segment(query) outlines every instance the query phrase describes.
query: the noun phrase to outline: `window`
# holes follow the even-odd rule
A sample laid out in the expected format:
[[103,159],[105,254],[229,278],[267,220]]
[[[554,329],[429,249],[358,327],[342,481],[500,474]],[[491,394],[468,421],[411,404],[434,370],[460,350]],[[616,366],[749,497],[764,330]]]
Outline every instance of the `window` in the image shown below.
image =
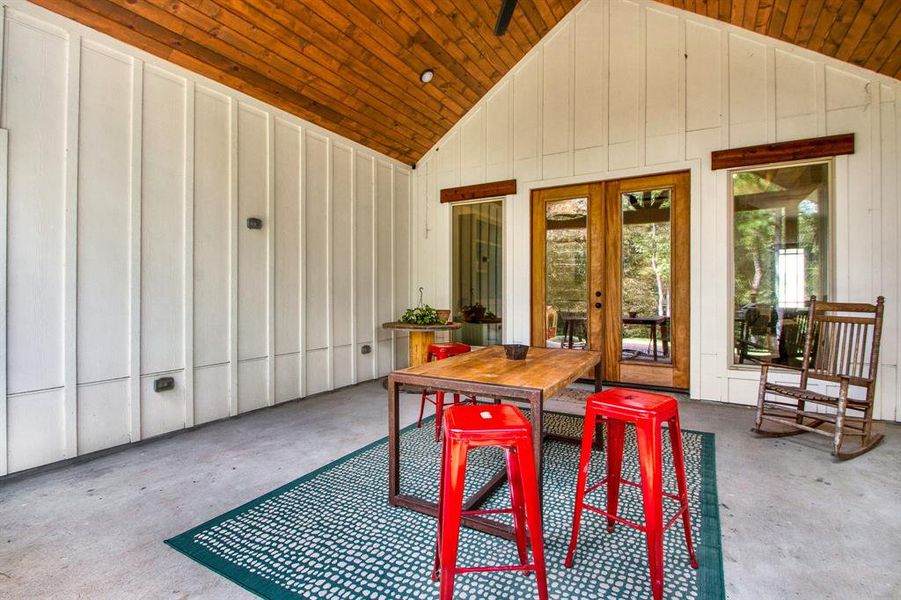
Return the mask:
[[808,299],[812,295],[825,299],[828,291],[831,162],[822,162],[757,168],[730,172],[733,215],[733,231],[734,365],[756,364],[764,360],[787,365],[799,365],[806,329]]
[[463,327],[455,332],[455,339],[471,345],[482,346],[501,343],[503,283],[502,251],[503,207],[502,200],[465,204],[456,204],[452,206],[453,264],[452,284],[454,321],[462,322]]

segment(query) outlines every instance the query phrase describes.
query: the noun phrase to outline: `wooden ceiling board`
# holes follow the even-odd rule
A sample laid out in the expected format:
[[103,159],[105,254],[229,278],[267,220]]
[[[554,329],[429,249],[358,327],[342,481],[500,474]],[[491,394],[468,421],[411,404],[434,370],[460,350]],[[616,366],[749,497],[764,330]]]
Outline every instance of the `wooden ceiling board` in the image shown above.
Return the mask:
[[[39,5],[266,102],[411,165],[429,149],[579,2],[575,0],[523,0],[518,3],[506,35],[498,37],[493,32],[501,0],[30,0]],[[901,0],[656,0],[662,3],[761,33],[897,78],[901,75]],[[424,86],[418,76],[427,68],[435,71],[434,82]]]

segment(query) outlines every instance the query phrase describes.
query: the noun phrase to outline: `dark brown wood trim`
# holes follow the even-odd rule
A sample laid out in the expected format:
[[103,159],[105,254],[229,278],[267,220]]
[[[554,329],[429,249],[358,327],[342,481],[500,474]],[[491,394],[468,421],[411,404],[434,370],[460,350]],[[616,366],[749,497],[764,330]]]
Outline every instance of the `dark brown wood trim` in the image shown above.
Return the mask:
[[712,152],[711,157],[713,170],[801,160],[851,154],[855,153],[854,134],[850,133],[778,143],[758,145]]
[[509,179],[511,180],[497,181],[488,183],[442,189],[440,193],[440,202],[443,203],[471,200],[515,194],[517,191],[516,179]]

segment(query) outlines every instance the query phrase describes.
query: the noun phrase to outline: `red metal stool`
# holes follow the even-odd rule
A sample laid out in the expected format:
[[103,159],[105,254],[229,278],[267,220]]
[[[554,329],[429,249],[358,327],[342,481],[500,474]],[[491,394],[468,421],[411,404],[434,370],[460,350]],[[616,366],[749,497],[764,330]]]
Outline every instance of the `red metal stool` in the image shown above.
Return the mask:
[[[547,600],[546,570],[543,552],[542,520],[534,455],[531,439],[531,424],[517,408],[511,405],[498,404],[494,405],[454,405],[445,412],[438,508],[438,527],[435,560],[432,578],[437,580],[440,569],[440,600],[452,599],[455,574],[459,573],[514,570],[535,571],[540,599]],[[457,567],[456,561],[461,517],[467,515],[512,513],[520,565],[469,567]],[[467,454],[470,449],[485,446],[498,446],[504,448],[512,508],[487,510],[463,510],[465,477]],[[528,563],[527,529],[533,553],[533,563]]]
[[[615,388],[594,394],[587,399],[571,538],[565,564],[568,569],[572,565],[583,508],[607,516],[607,531],[613,533],[615,521],[646,532],[653,599],[658,600],[663,596],[663,550],[664,532],[681,517],[692,569],[698,566],[692,543],[682,443],[677,401],[669,396],[619,388]],[[640,487],[637,483],[622,479],[621,475],[625,426],[627,422],[635,424],[638,447],[645,518],[645,525],[629,522],[617,516],[620,483]],[[587,485],[592,436],[597,418],[605,418],[607,425],[607,477],[591,487]],[[679,495],[667,494],[662,487],[662,466],[661,427],[665,420],[668,424]],[[584,495],[608,484],[606,511],[584,503]],[[678,501],[681,508],[663,525],[663,497]]]
[[[417,424],[417,428],[421,427],[425,404],[427,400],[433,404],[436,409],[435,428],[435,437],[436,441],[439,439],[441,430],[442,418],[444,407],[444,392],[439,390],[432,392],[422,389],[420,412]],[[440,360],[461,354],[467,353],[471,351],[471,347],[467,344],[456,342],[445,342],[432,344],[428,347],[427,361]],[[454,393],[454,404],[460,404],[460,394]],[[475,403],[477,399],[473,396],[466,398],[466,402]],[[435,400],[430,397],[433,392],[435,396]]]

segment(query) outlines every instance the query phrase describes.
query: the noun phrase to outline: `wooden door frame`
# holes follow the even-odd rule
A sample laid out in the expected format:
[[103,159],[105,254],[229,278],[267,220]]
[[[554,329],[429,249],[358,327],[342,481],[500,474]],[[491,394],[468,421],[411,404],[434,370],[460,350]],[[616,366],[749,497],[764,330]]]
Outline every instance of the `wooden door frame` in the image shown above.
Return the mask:
[[[601,339],[602,367],[604,381],[619,381],[621,377],[622,318],[621,311],[621,259],[613,261],[612,269],[606,273],[607,259],[621,256],[621,236],[620,211],[610,208],[619,205],[619,191],[625,187],[632,191],[673,187],[675,201],[671,209],[671,276],[673,313],[670,325],[672,364],[663,365],[626,363],[627,373],[641,369],[644,383],[657,387],[688,389],[690,381],[691,271],[691,170],[680,170],[547,188],[532,189],[530,196],[530,344],[545,347],[545,311],[535,311],[536,306],[544,306],[546,293],[545,272],[545,227],[543,206],[550,201],[582,197],[589,197],[589,215],[594,210],[598,218],[588,220],[589,281],[601,281],[600,290],[588,289],[588,331],[590,339]],[[602,310],[594,310],[594,291],[602,291]],[[672,285],[678,275],[680,285]],[[618,360],[606,360],[615,356]]]
[[[604,378],[611,381],[638,380],[648,385],[688,390],[690,381],[690,291],[691,287],[690,238],[690,171],[679,171],[618,179],[605,182],[605,204],[608,208],[604,226],[609,262],[608,279],[612,282],[620,282],[622,277],[622,229],[620,212],[609,207],[619,206],[621,191],[646,191],[664,188],[673,188],[673,201],[670,209],[671,236],[670,285],[672,294],[670,327],[672,364],[641,363],[618,360],[605,362]],[[605,312],[606,332],[622,331],[622,287],[611,283],[608,287],[607,300],[610,308]],[[622,357],[622,335],[608,335],[605,339],[605,356]]]
[[[531,346],[545,347],[546,343],[544,332],[546,327],[545,315],[532,309],[539,303],[543,306],[546,294],[545,253],[546,220],[535,217],[539,211],[544,215],[544,206],[549,202],[584,197],[588,198],[588,215],[594,210],[604,211],[603,182],[590,182],[588,183],[531,190],[530,197],[530,341]],[[602,219],[587,219],[589,270],[589,281],[600,281],[604,263],[605,251],[603,240]],[[602,329],[602,317],[600,311],[588,310],[588,338],[599,339]],[[586,292],[586,306],[591,307],[594,290],[589,288]],[[606,290],[602,288],[603,298],[606,298]],[[595,349],[603,353],[603,347]]]

